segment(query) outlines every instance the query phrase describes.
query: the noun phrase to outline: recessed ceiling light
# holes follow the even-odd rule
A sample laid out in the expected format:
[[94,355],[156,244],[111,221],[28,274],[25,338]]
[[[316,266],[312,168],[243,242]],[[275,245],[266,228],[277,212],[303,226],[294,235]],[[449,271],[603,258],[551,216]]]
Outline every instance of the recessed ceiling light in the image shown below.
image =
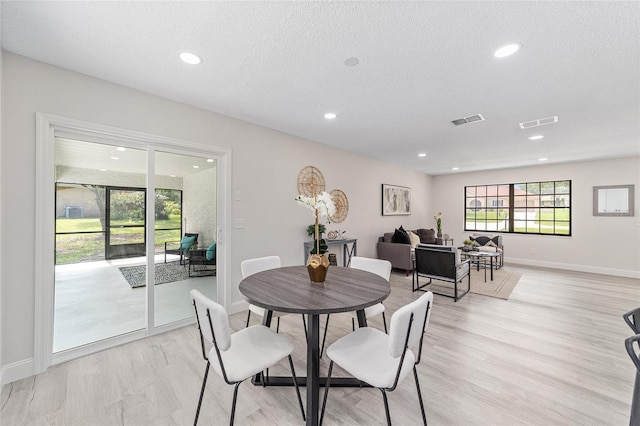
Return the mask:
[[495,57],[500,58],[506,57],[511,55],[515,53],[521,48],[521,44],[517,43],[513,43],[515,44],[510,44],[502,47],[495,51],[494,54]]
[[323,116],[327,119],[334,119],[336,118],[336,114],[334,113],[327,113]]
[[120,157],[111,156],[110,159],[114,160],[118,160],[119,158]]
[[549,159],[545,158],[539,158],[538,161],[546,161]]
[[175,175],[170,175],[171,178],[175,178],[177,176]]
[[117,151],[121,151],[121,152],[126,150],[126,148],[122,147],[117,147],[116,149]]
[[199,166],[195,165],[192,167],[195,169],[199,169]]
[[427,154],[425,153],[419,153],[418,156],[421,157],[426,157]]
[[354,57],[350,57],[344,61],[345,66],[347,66],[351,67],[356,66],[359,62],[358,58]]
[[101,172],[103,172],[107,171],[107,169],[100,169]]
[[528,138],[530,140],[538,140],[544,138],[544,136],[542,135],[535,135]]
[[452,170],[457,171],[455,170],[459,170],[459,167],[453,167]]
[[207,159],[207,162],[211,163],[215,161],[212,159]]
[[183,52],[179,54],[180,59],[184,62],[188,64],[194,65],[202,63],[201,62],[201,58],[198,56],[192,53],[188,52]]

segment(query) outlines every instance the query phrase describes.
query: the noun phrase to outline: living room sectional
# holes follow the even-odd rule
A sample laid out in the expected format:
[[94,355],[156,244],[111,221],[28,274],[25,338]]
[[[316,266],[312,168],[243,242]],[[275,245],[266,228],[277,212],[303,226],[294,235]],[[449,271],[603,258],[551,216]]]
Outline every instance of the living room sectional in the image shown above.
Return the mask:
[[[405,243],[393,242],[394,232],[388,232],[379,238],[377,245],[377,254],[379,259],[387,260],[391,263],[393,268],[401,269],[406,271],[407,277],[413,269],[414,253],[414,246]],[[434,229],[426,229],[423,228],[411,231],[419,237],[421,244],[442,244],[442,239],[436,237],[436,233]]]

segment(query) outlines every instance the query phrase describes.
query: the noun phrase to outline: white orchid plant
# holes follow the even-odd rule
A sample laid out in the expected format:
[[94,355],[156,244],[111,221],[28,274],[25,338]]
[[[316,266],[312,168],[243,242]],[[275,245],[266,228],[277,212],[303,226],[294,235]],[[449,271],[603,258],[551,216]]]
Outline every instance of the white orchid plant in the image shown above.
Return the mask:
[[305,207],[314,211],[315,223],[315,241],[314,248],[310,254],[323,254],[326,250],[326,243],[322,240],[319,239],[319,218],[324,217],[329,224],[331,220],[331,216],[335,214],[336,208],[330,194],[326,192],[323,192],[313,197],[298,195],[295,200]]

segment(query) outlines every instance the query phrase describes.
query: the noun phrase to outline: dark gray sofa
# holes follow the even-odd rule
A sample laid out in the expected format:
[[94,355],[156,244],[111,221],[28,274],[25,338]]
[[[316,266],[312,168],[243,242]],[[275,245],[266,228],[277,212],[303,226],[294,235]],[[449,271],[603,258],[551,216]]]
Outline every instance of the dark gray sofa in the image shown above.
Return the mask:
[[[414,253],[410,244],[392,243],[394,232],[388,232],[379,238],[377,245],[377,254],[379,259],[387,260],[391,263],[393,268],[401,269],[405,271],[408,276],[413,268]],[[420,237],[420,244],[442,244],[442,239],[436,238],[436,232],[432,229],[419,229],[411,231]]]

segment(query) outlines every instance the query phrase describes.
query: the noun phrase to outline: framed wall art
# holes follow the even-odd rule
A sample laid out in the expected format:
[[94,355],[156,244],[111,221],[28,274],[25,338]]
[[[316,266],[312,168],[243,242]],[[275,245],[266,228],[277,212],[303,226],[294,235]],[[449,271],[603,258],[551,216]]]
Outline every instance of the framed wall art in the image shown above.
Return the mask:
[[382,216],[391,215],[411,215],[411,188],[386,184],[382,184]]

